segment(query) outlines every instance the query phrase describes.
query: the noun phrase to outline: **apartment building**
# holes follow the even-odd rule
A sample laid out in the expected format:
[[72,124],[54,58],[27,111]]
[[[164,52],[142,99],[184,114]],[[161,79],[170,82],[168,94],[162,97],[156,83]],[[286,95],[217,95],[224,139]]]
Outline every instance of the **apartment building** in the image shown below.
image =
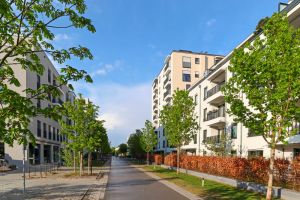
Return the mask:
[[[60,152],[63,147],[62,142],[67,141],[66,137],[60,134],[60,126],[58,122],[52,119],[39,116],[32,119],[29,126],[30,131],[33,133],[36,139],[36,146],[34,146],[30,143],[26,146],[25,155],[26,162],[32,164],[53,163],[57,163],[61,161]],[[21,66],[15,65],[13,67],[14,72],[21,85],[20,87],[8,86],[13,90],[26,97],[25,89],[29,88],[34,89],[38,89],[42,84],[54,85],[54,86],[58,85],[57,78],[60,75],[47,56],[43,51],[39,53],[37,53],[44,68],[44,72],[41,76],[29,70],[22,69]],[[39,100],[33,99],[33,103],[38,107],[42,107],[42,108],[60,105],[64,102],[69,101],[73,102],[75,95],[67,86],[63,85],[58,88],[60,96],[55,98],[49,95],[49,100]],[[23,146],[15,142],[12,147],[6,144],[0,143],[0,156],[4,157],[10,164],[15,164],[19,169],[22,165],[23,155]],[[70,120],[66,119],[68,123],[72,123]]]
[[188,90],[193,84],[200,80],[203,76],[212,66],[223,58],[224,56],[205,53],[198,53],[190,51],[180,50],[174,50],[165,59],[163,67],[158,76],[154,79],[152,87],[152,121],[156,129],[156,133],[158,138],[158,143],[156,151],[169,152],[172,150],[169,146],[166,139],[163,128],[159,120],[160,111],[163,109],[163,106],[168,105],[172,103],[172,96],[175,90],[178,89],[182,90],[184,89]]
[[[205,141],[212,140],[210,141],[220,142],[220,135],[224,133],[230,138],[229,150],[231,154],[246,157],[259,156],[270,157],[270,149],[262,136],[258,136],[241,124],[233,122],[233,117],[230,116],[224,111],[230,107],[224,100],[224,96],[220,90],[222,86],[229,80],[232,75],[228,69],[232,52],[211,68],[211,70],[200,80],[189,89],[190,96],[195,100],[196,106],[195,112],[198,118],[200,128],[193,142],[192,140],[189,145],[185,145],[182,149],[190,154],[203,155],[209,155],[211,152],[205,147]],[[288,145],[278,144],[276,150],[276,157],[287,158],[291,158],[297,155],[300,155],[300,131],[298,134],[288,139]],[[287,12],[291,24],[296,27],[300,27],[300,0],[289,1],[289,4],[283,4],[282,11]],[[250,35],[246,40],[241,43],[238,47],[249,41],[251,42],[255,37],[254,35]],[[300,122],[294,122],[294,128],[300,130]],[[246,101],[248,100],[242,95],[243,100]]]

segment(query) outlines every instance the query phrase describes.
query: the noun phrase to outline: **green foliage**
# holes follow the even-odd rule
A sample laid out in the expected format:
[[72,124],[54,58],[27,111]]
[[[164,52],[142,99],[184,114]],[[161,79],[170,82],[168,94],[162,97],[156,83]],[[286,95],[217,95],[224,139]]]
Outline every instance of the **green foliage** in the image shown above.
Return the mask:
[[[300,31],[289,25],[287,17],[281,14],[274,14],[262,27],[264,37],[258,37],[251,43],[247,43],[241,48],[235,50],[232,56],[229,71],[235,75],[229,80],[223,90],[225,97],[225,101],[230,104],[230,110],[227,111],[233,115],[237,122],[241,122],[247,127],[257,133],[262,132],[265,139],[272,147],[279,142],[285,142],[288,137],[294,134],[297,130],[290,131],[293,122],[299,120],[300,112],[299,104],[300,92],[300,48]],[[249,100],[245,102],[241,95],[242,94]]]
[[232,141],[229,136],[228,134],[221,134],[216,138],[206,139],[204,142],[205,147],[213,153],[213,155],[220,156],[227,156],[231,155],[231,151],[233,146]]
[[154,131],[154,128],[152,124],[149,120],[146,120],[145,125],[146,126],[142,129],[142,133],[141,142],[142,146],[145,152],[151,152],[156,145],[157,143],[157,136]]
[[35,138],[28,128],[31,118],[40,115],[47,117],[60,118],[60,113],[54,108],[36,108],[33,103],[38,99],[48,101],[46,94],[50,93],[54,97],[59,95],[58,87],[63,84],[68,85],[72,90],[72,85],[68,82],[83,79],[88,82],[92,82],[91,77],[83,70],[78,70],[74,67],[67,65],[61,69],[62,76],[57,77],[57,86],[43,85],[39,88],[28,88],[25,96],[15,92],[11,88],[22,86],[13,71],[24,69],[40,75],[44,73],[45,69],[40,60],[43,54],[40,52],[46,52],[56,61],[61,64],[76,57],[80,59],[92,59],[93,57],[88,48],[80,46],[66,49],[59,49],[52,44],[55,37],[54,33],[55,29],[74,28],[72,29],[83,28],[91,32],[95,32],[95,27],[91,24],[91,20],[84,17],[86,6],[84,0],[19,0],[10,0],[8,1],[1,1],[0,6],[0,108],[0,139],[11,146],[15,140],[19,143],[27,143],[28,139],[35,143]]
[[[68,148],[63,148],[62,153],[62,160],[64,161],[64,165],[68,167],[72,167],[74,163],[74,154],[72,150]],[[78,154],[75,154],[76,165],[80,164],[79,163],[79,161]]]
[[128,145],[128,147],[129,155],[135,158],[141,158],[145,153],[142,142],[143,134],[140,130],[136,130],[136,132],[130,135],[130,136],[127,143]]
[[123,143],[119,145],[118,153],[121,154],[126,154],[127,152],[128,147],[127,144]]
[[173,101],[172,105],[168,106],[164,106],[163,110],[161,112],[160,118],[165,130],[165,134],[169,144],[176,147],[180,147],[185,144],[189,143],[192,139],[198,126],[195,115],[194,116],[195,105],[193,99],[188,95],[188,91],[182,90],[176,90],[173,96]]

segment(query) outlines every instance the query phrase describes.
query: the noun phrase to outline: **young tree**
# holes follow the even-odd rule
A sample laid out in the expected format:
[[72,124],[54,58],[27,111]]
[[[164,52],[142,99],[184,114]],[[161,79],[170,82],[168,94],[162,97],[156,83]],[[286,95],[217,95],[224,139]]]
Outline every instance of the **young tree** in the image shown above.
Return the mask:
[[101,147],[104,148],[107,144],[107,140],[106,141],[105,136],[107,139],[106,131],[106,130],[103,125],[104,121],[102,121],[93,119],[88,123],[92,124],[90,125],[91,129],[89,131],[88,129],[86,140],[87,138],[86,144],[86,148],[88,151],[88,173],[89,175],[92,174],[92,153],[96,151],[101,149]]
[[141,159],[145,152],[142,146],[142,134],[141,130],[137,129],[135,133],[131,134],[127,142],[128,146],[128,151],[131,156],[138,159]]
[[[79,152],[80,168],[80,177],[83,173],[83,155],[84,149],[89,148],[93,149],[90,145],[94,138],[90,139],[89,137],[91,133],[95,118],[98,112],[98,107],[88,102],[80,94],[78,99],[77,97],[73,102],[66,102],[63,106],[64,110],[64,115],[67,119],[60,119],[61,129],[61,134],[67,135],[68,139],[67,147],[73,148],[74,153]],[[74,164],[74,168],[76,168],[75,163]],[[72,123],[69,123],[71,119]]]
[[127,148],[127,144],[123,143],[119,145],[118,153],[124,155],[122,156],[126,155],[128,147]]
[[149,165],[149,152],[153,151],[153,149],[157,143],[157,136],[154,131],[154,128],[152,124],[149,120],[146,120],[145,125],[145,126],[142,130],[142,144],[143,148],[147,153],[147,165]]
[[86,5],[84,0],[16,0],[9,0],[0,2],[0,97],[0,139],[11,146],[15,141],[26,144],[28,139],[34,143],[35,139],[33,135],[28,128],[31,118],[40,115],[47,117],[60,118],[60,114],[51,108],[37,108],[33,104],[33,100],[47,100],[47,94],[50,93],[53,97],[59,94],[58,87],[63,84],[68,85],[71,80],[77,81],[82,78],[91,83],[91,79],[84,70],[80,70],[68,65],[61,69],[61,76],[57,77],[57,85],[43,85],[39,88],[32,88],[25,91],[26,95],[22,95],[9,88],[20,87],[20,83],[14,74],[14,70],[23,69],[29,70],[41,76],[45,70],[40,61],[42,56],[41,52],[46,52],[56,61],[61,64],[70,59],[76,57],[81,60],[87,58],[92,59],[92,55],[88,49],[81,46],[64,49],[56,48],[52,41],[55,39],[55,30],[60,30],[68,28],[84,28],[91,32],[95,32],[95,29],[90,20],[83,16],[86,10]]
[[168,106],[164,106],[163,110],[161,112],[160,118],[163,126],[165,130],[165,134],[168,141],[170,145],[177,147],[177,173],[179,173],[179,162],[181,146],[189,143],[192,139],[198,126],[195,115],[194,116],[195,105],[193,99],[189,96],[188,91],[184,90],[176,90],[173,96],[173,101],[172,105]]
[[[270,147],[270,159],[268,189],[266,198],[271,200],[273,179],[275,150],[276,144],[279,142],[287,143],[287,138],[295,134],[296,129],[293,129],[293,123],[299,119],[300,113],[299,105],[300,91],[300,48],[300,30],[290,26],[286,15],[280,14],[275,14],[260,27],[263,34],[257,36],[253,42],[249,42],[234,51],[229,68],[230,72],[234,74],[229,80],[223,90],[226,102],[230,104],[230,109],[228,112],[234,116],[236,121],[241,123],[245,126],[258,134],[261,134]],[[248,101],[241,98],[241,94],[244,94]]]

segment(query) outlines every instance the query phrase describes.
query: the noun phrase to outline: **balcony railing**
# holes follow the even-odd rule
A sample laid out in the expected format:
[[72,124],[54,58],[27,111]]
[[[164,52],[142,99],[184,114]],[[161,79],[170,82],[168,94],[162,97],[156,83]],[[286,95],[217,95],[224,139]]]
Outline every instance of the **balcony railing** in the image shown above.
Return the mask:
[[223,83],[218,84],[209,90],[208,89],[206,96],[205,94],[205,99],[206,99],[212,96],[221,90],[222,87],[224,86],[225,82],[221,82]]
[[215,119],[219,117],[225,117],[225,106],[223,106],[218,109],[211,111],[208,112],[206,118],[205,117],[204,121],[207,121]]
[[163,83],[164,87],[171,79],[168,77],[166,77],[166,78]]
[[167,90],[164,94],[164,98],[167,98],[165,97],[171,94],[171,90]]
[[220,143],[220,135],[215,135],[217,136],[210,136],[203,139],[203,143]]

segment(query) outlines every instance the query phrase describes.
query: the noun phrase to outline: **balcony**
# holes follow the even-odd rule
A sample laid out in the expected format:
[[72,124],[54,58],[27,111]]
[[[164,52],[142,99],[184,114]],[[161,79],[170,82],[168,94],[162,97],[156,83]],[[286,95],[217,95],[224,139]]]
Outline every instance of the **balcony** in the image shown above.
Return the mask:
[[215,110],[211,111],[208,112],[204,121],[206,124],[207,125],[213,128],[220,129],[224,128],[225,126],[225,106],[222,106]]
[[166,78],[163,83],[164,87],[169,81],[170,84],[171,78],[170,77],[166,77]]
[[205,101],[206,99],[208,103],[214,105],[219,105],[224,103],[225,102],[223,93],[221,92],[221,88],[224,86],[225,82],[221,82],[223,83],[218,84],[209,90],[208,89],[207,93],[205,97]]
[[218,69],[217,71],[213,72],[211,76],[209,76],[208,80],[214,83],[221,83],[225,81],[225,74],[226,74],[224,69]]
[[218,143],[216,144],[220,143],[220,135],[216,135],[214,136],[210,136],[203,139],[202,143]]
[[164,94],[164,98],[165,100],[168,96],[168,98],[171,97],[171,90],[167,90]]

